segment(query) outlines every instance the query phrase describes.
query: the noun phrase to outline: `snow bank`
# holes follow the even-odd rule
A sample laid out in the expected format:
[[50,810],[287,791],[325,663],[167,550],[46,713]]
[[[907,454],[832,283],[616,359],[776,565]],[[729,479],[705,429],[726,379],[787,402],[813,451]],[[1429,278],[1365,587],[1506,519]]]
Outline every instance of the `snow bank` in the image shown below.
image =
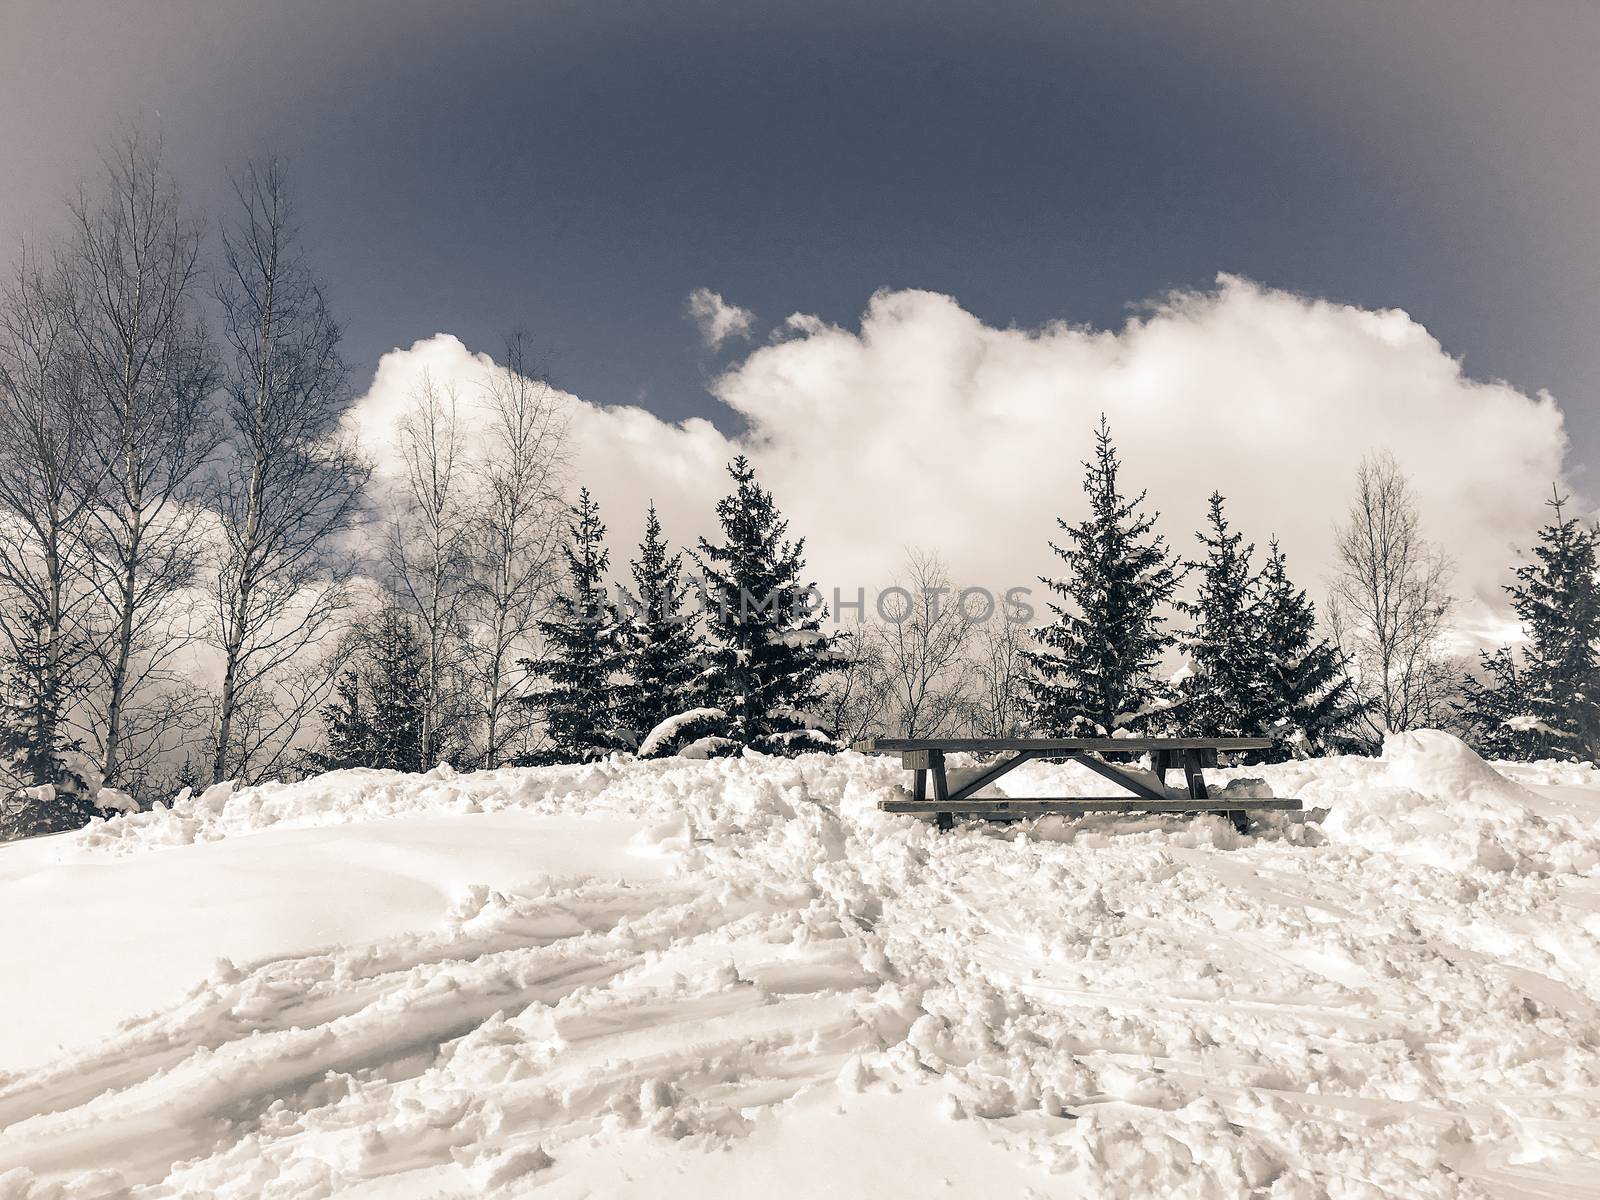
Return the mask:
[[[110,924],[127,945],[103,980],[41,980],[5,1008],[18,1030],[72,987],[88,992],[103,1032],[49,1063],[14,1063],[0,1082],[0,1198],[111,1196],[311,1197],[987,1195],[1061,1197],[1448,1197],[1584,1195],[1600,1144],[1600,785],[1575,767],[1486,765],[1442,734],[1395,738],[1380,760],[1345,758],[1219,772],[1242,789],[1300,796],[1321,811],[1305,823],[1271,818],[1243,837],[1221,818],[1102,817],[937,831],[875,809],[904,779],[896,760],[855,755],[638,760],[463,775],[341,772],[290,785],[215,789],[68,836],[0,850],[0,904],[27,913],[126,888],[141,918]],[[189,974],[188,991],[123,1005],[117,980],[160,958],[202,891],[224,916],[194,932],[196,952],[257,911],[284,916],[281,944]],[[1030,764],[1005,780],[1020,795],[1103,793],[1104,782],[1075,767]],[[93,961],[109,941],[63,920],[50,935],[64,958]],[[403,917],[317,937],[315,913],[343,908]],[[276,900],[250,899],[250,870],[271,863]],[[499,860],[488,849],[521,822],[528,839]],[[434,889],[403,902],[388,879]],[[173,908],[148,893],[172,878]]]
[[1417,731],[1387,738],[1380,761],[1382,786],[1362,789],[1334,810],[1327,825],[1332,836],[1453,869],[1474,862],[1496,872],[1517,869],[1580,872],[1600,862],[1595,839],[1549,821],[1540,815],[1541,801],[1532,791],[1496,771],[1456,737],[1437,731]]
[[1561,763],[1487,763],[1456,737],[1427,729],[1389,737],[1379,758],[1338,757],[1221,773],[1265,775],[1280,795],[1295,795],[1328,813],[1320,828],[1333,842],[1452,871],[1475,865],[1494,873],[1511,871],[1586,876],[1600,863],[1600,812],[1587,803],[1564,804],[1547,793],[1552,785],[1600,790],[1600,778],[1592,767]]

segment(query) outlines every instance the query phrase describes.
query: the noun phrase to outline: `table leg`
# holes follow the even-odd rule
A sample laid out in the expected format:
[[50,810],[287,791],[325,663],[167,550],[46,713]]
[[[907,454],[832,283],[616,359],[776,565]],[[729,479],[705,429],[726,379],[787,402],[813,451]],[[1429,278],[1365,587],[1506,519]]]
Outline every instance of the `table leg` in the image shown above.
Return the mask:
[[[935,802],[942,803],[947,802],[949,798],[948,783],[944,763],[944,755],[942,751],[930,751],[929,768],[932,779]],[[937,813],[938,828],[942,831],[947,831],[953,828],[953,814],[947,811]]]
[[[1209,799],[1202,771],[1205,764],[1205,753],[1200,750],[1185,750],[1183,754],[1183,766],[1190,797],[1196,799]],[[1244,810],[1227,810],[1227,815],[1238,832],[1245,834],[1248,830],[1248,818]]]

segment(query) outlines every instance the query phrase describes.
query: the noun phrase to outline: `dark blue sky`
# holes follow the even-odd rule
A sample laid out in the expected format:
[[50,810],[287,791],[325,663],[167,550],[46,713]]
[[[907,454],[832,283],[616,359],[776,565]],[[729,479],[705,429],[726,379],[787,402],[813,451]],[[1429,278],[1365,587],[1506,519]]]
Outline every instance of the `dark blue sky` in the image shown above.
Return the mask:
[[410,4],[392,0],[257,4],[0,3],[0,245],[52,227],[60,198],[120,125],[158,126],[187,194],[213,212],[225,198],[224,169],[267,147],[291,160],[306,229],[345,325],[360,385],[383,350],[443,330],[490,351],[512,327],[527,328],[561,384],[596,402],[639,402],[665,416],[720,415],[705,389],[718,364],[683,317],[687,292],[708,286],[772,323],[797,310],[851,324],[877,287],[941,289],[990,322],[1120,324],[1133,303],[1228,272],[1338,300],[1408,309],[1477,375],[1555,391],[1569,417],[1575,464],[1599,464],[1600,90],[1591,61],[1600,47],[1600,7],[1585,0],[1046,4]]

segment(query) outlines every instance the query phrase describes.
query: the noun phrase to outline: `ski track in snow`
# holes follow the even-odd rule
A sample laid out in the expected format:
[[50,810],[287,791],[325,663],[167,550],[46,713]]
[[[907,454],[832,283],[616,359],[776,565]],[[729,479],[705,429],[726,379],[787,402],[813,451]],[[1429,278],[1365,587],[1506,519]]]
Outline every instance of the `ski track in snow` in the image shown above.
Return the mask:
[[[632,823],[648,871],[550,871],[518,887],[459,886],[441,921],[397,936],[218,966],[186,994],[55,1059],[0,1076],[0,1200],[105,1197],[693,1196],[759,1194],[1271,1197],[1572,1197],[1596,1195],[1600,1150],[1600,774],[1558,764],[1488,767],[1443,734],[1394,738],[1385,756],[1234,769],[1320,810],[1307,824],[1272,816],[1241,838],[1224,820],[1106,817],[936,831],[875,807],[904,777],[895,760],[850,756],[643,762],[420,776],[361,771],[203,796],[58,839],[70,862],[112,864],[216,844],[245,850],[258,833],[503,811],[542,817]],[[1032,763],[1011,776],[1017,794],[1094,794],[1104,786],[1079,768]],[[8,1015],[50,998],[8,996]]]

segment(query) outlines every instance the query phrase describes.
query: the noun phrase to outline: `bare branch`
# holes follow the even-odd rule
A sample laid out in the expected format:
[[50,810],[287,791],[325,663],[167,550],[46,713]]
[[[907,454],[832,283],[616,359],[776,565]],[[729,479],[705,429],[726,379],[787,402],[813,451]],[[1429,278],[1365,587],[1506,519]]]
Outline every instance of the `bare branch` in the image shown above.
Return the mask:
[[469,648],[477,710],[483,729],[482,764],[490,769],[529,749],[528,707],[514,703],[528,682],[522,660],[538,657],[534,644],[539,614],[554,589],[568,459],[569,413],[560,395],[532,364],[524,338],[511,338],[502,363],[491,376],[481,400],[485,423],[473,461],[478,488],[470,527],[471,576],[465,602],[473,639]]
[[961,711],[965,697],[964,655],[975,627],[959,607],[943,563],[936,555],[910,550],[893,598],[898,608],[885,623],[873,629],[881,648],[891,707],[905,737],[934,736],[945,730]]
[[192,583],[199,554],[200,511],[192,482],[219,442],[219,427],[208,409],[218,378],[217,356],[198,318],[195,302],[200,236],[198,224],[183,216],[175,190],[161,170],[159,148],[129,137],[106,160],[102,184],[93,198],[83,193],[73,205],[73,237],[67,253],[65,277],[72,351],[82,359],[86,400],[93,410],[88,447],[103,485],[103,499],[89,512],[92,580],[102,614],[92,642],[106,697],[91,725],[106,783],[119,783],[124,727],[138,703],[135,659],[142,653],[159,657],[164,647],[155,644],[180,596]]
[[[234,184],[240,207],[235,225],[224,232],[224,269],[216,289],[232,363],[224,383],[230,439],[211,499],[221,523],[214,590],[216,642],[225,659],[211,775],[218,781],[234,773],[249,777],[284,759],[284,746],[269,750],[263,729],[278,737],[295,728],[310,689],[293,687],[277,696],[288,704],[273,715],[271,676],[291,661],[323,645],[344,605],[351,564],[336,555],[335,539],[355,522],[368,467],[338,432],[347,372],[338,352],[340,332],[298,247],[280,165],[251,166]],[[249,714],[248,733],[235,740],[234,722],[242,710]],[[300,659],[297,670],[317,670]]]
[[433,766],[461,735],[464,722],[463,670],[466,640],[462,622],[467,592],[470,551],[470,510],[465,454],[459,419],[459,403],[454,389],[439,389],[425,373],[399,426],[398,454],[405,469],[398,508],[387,528],[386,553],[391,587],[402,610],[416,619],[423,641],[424,677],[418,681],[421,700],[418,760],[425,768]]
[[1338,571],[1332,586],[1329,609],[1330,626],[1339,647],[1353,665],[1357,685],[1368,703],[1366,718],[1375,736],[1437,722],[1452,691],[1453,670],[1440,645],[1454,601],[1449,589],[1454,567],[1439,549],[1422,536],[1420,518],[1410,487],[1391,455],[1384,451],[1363,461],[1357,475],[1357,494],[1345,525],[1337,530]]

